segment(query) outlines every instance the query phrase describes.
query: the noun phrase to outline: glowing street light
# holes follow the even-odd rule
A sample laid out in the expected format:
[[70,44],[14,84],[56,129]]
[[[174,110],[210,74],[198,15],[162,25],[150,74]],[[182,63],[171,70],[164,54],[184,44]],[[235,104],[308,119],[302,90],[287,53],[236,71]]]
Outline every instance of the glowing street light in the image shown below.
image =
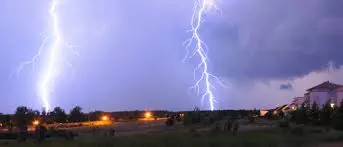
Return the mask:
[[31,123],[35,126],[39,125],[40,122],[37,120],[35,120]]
[[101,120],[104,121],[108,121],[109,119],[109,117],[107,116],[102,116]]
[[151,118],[152,116],[151,112],[145,112],[144,116],[146,117],[144,118]]
[[331,108],[334,108],[335,104],[333,103],[330,104]]

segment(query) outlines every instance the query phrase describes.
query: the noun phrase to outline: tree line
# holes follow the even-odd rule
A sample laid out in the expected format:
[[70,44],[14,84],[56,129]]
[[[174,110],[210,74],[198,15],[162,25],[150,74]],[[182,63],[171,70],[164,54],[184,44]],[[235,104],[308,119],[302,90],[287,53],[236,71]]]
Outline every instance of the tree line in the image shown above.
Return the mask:
[[[50,124],[54,123],[79,122],[90,121],[94,121],[101,120],[101,117],[105,115],[114,120],[136,120],[144,117],[145,111],[124,111],[114,112],[94,111],[87,113],[82,112],[82,107],[78,106],[71,109],[68,113],[60,107],[56,107],[49,112],[43,111],[39,111],[23,106],[21,106],[16,109],[14,114],[0,114],[0,122],[2,126],[9,127],[16,126],[31,125],[34,120],[39,120],[40,123]],[[243,116],[258,115],[260,110],[226,110],[204,111],[200,111],[200,109],[196,107],[197,111],[182,111],[174,112],[163,110],[159,110],[151,111],[153,119],[154,118],[169,117],[176,114],[183,114],[194,117],[197,116],[194,120],[199,119],[199,121],[206,116],[214,116],[218,119],[222,119],[224,116],[245,117]]]
[[82,108],[78,106],[77,106],[70,110],[69,114],[67,114],[65,110],[64,110],[60,107],[56,107],[50,112],[34,110],[30,108],[24,106],[21,106],[17,107],[14,114],[0,114],[0,122],[3,127],[21,126],[30,125],[32,124],[35,119],[41,123],[56,123],[75,122],[79,122],[87,120],[86,114],[82,112]]
[[298,109],[295,111],[291,113],[291,117],[290,120],[298,124],[320,125],[325,127],[328,128],[333,128],[339,130],[343,130],[343,102],[342,100],[339,107],[331,106],[329,101],[321,108],[320,109],[318,105],[315,101],[311,106],[307,106],[304,104]]
[[[33,121],[37,120],[41,123],[49,124],[56,123],[65,123],[69,122],[71,123],[75,122],[94,121],[101,120],[101,116],[107,116],[111,119],[116,120],[122,119],[129,120],[135,120],[144,117],[145,111],[124,111],[114,112],[94,111],[86,113],[82,112],[82,107],[78,106],[71,109],[68,113],[60,107],[56,107],[49,112],[43,111],[34,110],[25,106],[20,106],[16,108],[16,109],[14,114],[0,114],[0,123],[2,127],[10,127],[15,126],[32,125]],[[160,110],[162,111],[151,111],[151,112],[155,118],[160,117],[164,117],[171,112]]]

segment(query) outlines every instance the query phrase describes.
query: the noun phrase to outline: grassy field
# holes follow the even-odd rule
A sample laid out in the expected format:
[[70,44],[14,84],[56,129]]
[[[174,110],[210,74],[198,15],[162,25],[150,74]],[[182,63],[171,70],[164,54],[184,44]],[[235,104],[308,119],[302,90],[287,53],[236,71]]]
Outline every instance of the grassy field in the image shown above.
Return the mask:
[[189,128],[182,129],[170,129],[164,130],[160,129],[136,134],[111,137],[107,137],[100,135],[89,136],[81,134],[75,141],[67,141],[62,139],[52,140],[48,140],[40,144],[39,145],[31,141],[20,144],[17,142],[9,142],[0,144],[0,147],[12,147],[16,146],[29,147],[34,147],[38,146],[47,147],[296,147],[305,146],[312,147],[310,146],[319,147],[342,147],[343,135],[342,133],[333,131],[329,132],[307,129],[303,135],[295,134],[288,132],[284,132],[279,129],[275,128],[260,130],[242,131],[236,136],[226,133],[214,133],[208,130],[193,132],[189,131]]

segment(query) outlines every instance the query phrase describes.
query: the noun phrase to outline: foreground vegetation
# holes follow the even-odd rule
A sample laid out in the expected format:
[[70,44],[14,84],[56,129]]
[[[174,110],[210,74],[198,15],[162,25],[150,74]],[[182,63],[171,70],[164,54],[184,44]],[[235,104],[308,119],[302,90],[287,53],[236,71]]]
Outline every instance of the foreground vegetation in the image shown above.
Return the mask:
[[[330,107],[329,102],[320,109],[315,102],[312,106],[303,106],[295,111],[288,113],[281,112],[275,115],[268,115],[264,118],[257,117],[258,111],[254,110],[249,111],[245,110],[238,110],[200,111],[197,107],[194,111],[184,112],[174,112],[160,111],[152,112],[155,116],[168,118],[165,123],[165,126],[159,128],[157,132],[144,132],[140,135],[119,136],[99,134],[88,134],[77,132],[78,136],[74,141],[59,139],[48,139],[40,143],[40,146],[55,146],[72,147],[77,146],[88,147],[109,147],[114,146],[127,147],[125,146],[136,147],[144,146],[151,147],[189,147],[193,146],[200,147],[218,147],[222,146],[239,147],[284,147],[313,146],[322,145],[329,142],[338,143],[338,146],[343,146],[343,133],[341,132],[343,124],[343,101],[339,107]],[[46,113],[44,112],[40,113],[24,107],[18,107],[14,115],[5,115],[0,120],[5,126],[10,127],[14,126],[21,127],[31,124],[32,120],[39,119],[41,122],[50,123],[78,122],[93,119],[97,120],[100,116],[105,114],[113,118],[120,116],[129,120],[133,120],[142,116],[142,112],[137,111],[125,112],[120,115],[106,113],[98,111],[86,114],[81,111],[82,107],[76,107],[66,114],[64,110],[58,107],[51,112]],[[238,136],[233,136],[229,133],[223,133],[223,121],[225,125],[232,121],[240,123],[243,127],[238,132]],[[5,144],[5,146],[38,146],[32,139],[25,142],[0,142],[0,147]],[[262,129],[256,129],[262,125],[269,126]],[[248,126],[250,129],[243,129]],[[196,125],[198,129],[194,129]],[[51,132],[51,128],[47,133]],[[59,133],[51,133],[55,135]],[[62,136],[66,134],[65,131]]]
[[[283,132],[277,128],[272,129],[265,129],[267,130],[241,132],[238,136],[233,136],[227,133],[214,133],[208,130],[206,131],[202,131],[172,130],[141,134],[141,135],[106,137],[100,135],[92,137],[82,136],[73,141],[59,140],[46,140],[38,146],[57,147],[61,146],[66,147],[110,147],[114,146],[127,147],[180,147],[253,147],[290,147],[311,146],[315,146],[327,143],[328,142],[338,142],[343,141],[343,134],[339,132],[335,132],[325,133],[324,130],[309,128],[304,129],[304,134],[294,134],[292,131],[288,132]],[[21,146],[30,147],[37,146],[37,144],[31,141],[23,143],[14,142],[6,143],[7,147]]]

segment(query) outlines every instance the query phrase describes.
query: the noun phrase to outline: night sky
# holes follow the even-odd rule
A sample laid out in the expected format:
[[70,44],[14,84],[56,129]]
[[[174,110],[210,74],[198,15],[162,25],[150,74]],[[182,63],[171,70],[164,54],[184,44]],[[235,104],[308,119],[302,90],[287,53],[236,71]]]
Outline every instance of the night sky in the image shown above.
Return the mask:
[[[191,110],[196,106],[201,106],[200,102],[201,96],[188,88],[194,84],[193,69],[199,60],[197,56],[185,63],[181,61],[187,53],[183,42],[189,38],[190,21],[193,11],[193,0],[62,0],[57,10],[63,39],[73,46],[80,56],[74,55],[67,47],[60,53],[64,61],[68,61],[72,66],[66,64],[59,66],[61,75],[55,83],[50,103],[54,106],[61,106],[67,110],[79,104],[85,111],[100,110],[108,111],[156,109],[179,110]],[[343,8],[343,0],[222,0],[217,3],[222,11],[208,13],[200,31],[209,48],[208,56],[210,60],[209,66],[211,73],[218,76],[228,88],[218,86],[214,91],[217,98],[216,109],[269,108],[289,102],[294,97],[303,95],[306,89],[328,80],[338,84],[343,84]],[[50,2],[46,0],[0,0],[0,95],[1,103],[0,112],[12,112],[21,104],[41,111],[42,105],[37,95],[37,81],[45,62],[46,49],[35,66],[27,65],[19,74],[15,73],[21,63],[30,59],[37,53],[44,39],[50,32],[51,20],[49,14]],[[208,109],[207,100],[201,108]]]

